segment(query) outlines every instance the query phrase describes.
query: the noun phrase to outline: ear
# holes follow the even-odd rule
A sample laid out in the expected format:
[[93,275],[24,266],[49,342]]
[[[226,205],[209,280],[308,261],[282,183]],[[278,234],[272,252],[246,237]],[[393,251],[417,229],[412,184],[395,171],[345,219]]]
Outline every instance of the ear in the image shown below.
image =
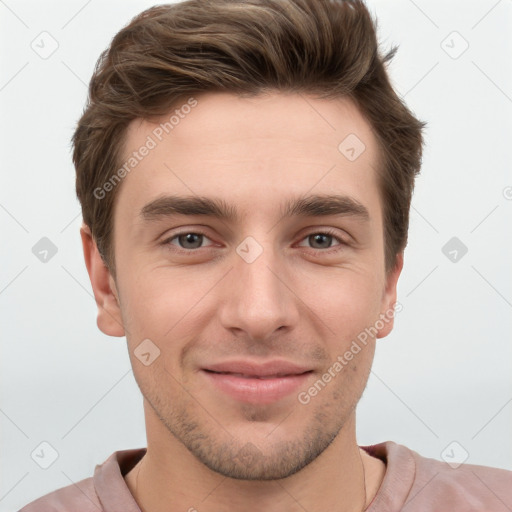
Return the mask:
[[397,293],[396,291],[398,279],[401,273],[403,266],[403,252],[397,254],[394,267],[386,274],[386,284],[383,295],[381,305],[380,323],[384,324],[382,328],[378,329],[377,338],[382,338],[388,335],[393,329],[395,313],[400,311],[402,309],[395,308]]
[[99,252],[95,241],[92,236],[89,226],[83,223],[80,232],[83,248],[85,262],[90,279],[98,309],[97,324],[99,329],[105,334],[112,336],[121,337],[125,335],[118,295],[114,281]]

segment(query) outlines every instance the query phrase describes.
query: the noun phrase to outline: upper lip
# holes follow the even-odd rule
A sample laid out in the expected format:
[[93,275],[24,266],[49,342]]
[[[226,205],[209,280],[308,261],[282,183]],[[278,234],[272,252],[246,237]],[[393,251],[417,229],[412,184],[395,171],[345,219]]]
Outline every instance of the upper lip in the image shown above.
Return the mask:
[[234,373],[249,376],[261,377],[293,375],[297,375],[313,370],[309,367],[295,364],[287,361],[279,360],[273,360],[260,363],[245,361],[238,361],[228,361],[209,365],[202,369],[217,372]]

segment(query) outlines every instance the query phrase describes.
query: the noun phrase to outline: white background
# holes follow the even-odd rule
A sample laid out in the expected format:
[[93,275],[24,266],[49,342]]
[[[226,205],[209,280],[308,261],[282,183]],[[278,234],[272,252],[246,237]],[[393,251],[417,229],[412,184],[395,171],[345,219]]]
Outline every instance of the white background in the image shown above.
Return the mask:
[[[512,181],[510,149],[512,138],[512,1],[380,0],[367,3],[379,20],[379,37],[385,49],[394,44],[401,46],[389,70],[395,87],[418,117],[428,122],[423,170],[417,184],[411,214],[410,239],[398,294],[404,309],[397,317],[394,333],[378,342],[372,376],[358,408],[358,441],[360,445],[392,440],[437,460],[452,441],[457,456],[468,452],[467,462],[512,469],[512,375],[511,315]],[[145,446],[142,400],[132,374],[124,338],[108,338],[96,328],[96,309],[82,254],[79,235],[80,209],[74,193],[74,176],[69,141],[86,99],[87,85],[97,58],[116,32],[137,13],[153,4],[149,1],[4,1],[0,2],[1,59],[0,63],[1,153],[0,217],[2,240],[0,275],[0,303],[2,350],[0,361],[1,401],[0,409],[2,477],[0,491],[0,511],[11,511],[48,492],[92,475],[95,466],[116,450]],[[45,470],[36,465],[30,454],[45,440],[60,454],[55,463]],[[58,43],[58,50],[44,60],[30,46],[46,30]],[[45,264],[36,259],[31,248],[44,236],[57,245],[58,253]],[[468,252],[454,264],[440,250],[455,235],[468,247]],[[456,59],[465,41],[470,46]]]

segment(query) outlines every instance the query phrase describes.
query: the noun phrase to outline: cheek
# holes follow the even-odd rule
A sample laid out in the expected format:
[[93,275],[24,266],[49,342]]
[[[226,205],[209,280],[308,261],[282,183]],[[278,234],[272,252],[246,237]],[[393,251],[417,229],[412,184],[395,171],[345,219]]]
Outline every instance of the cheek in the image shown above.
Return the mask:
[[128,332],[127,337],[133,338],[131,343],[136,343],[139,338],[143,339],[147,338],[154,339],[156,343],[171,336],[174,331],[178,330],[202,295],[200,288],[203,287],[194,284],[192,280],[179,278],[175,275],[171,276],[156,272],[150,272],[140,279],[135,276],[125,281],[123,289],[124,293],[122,307]]
[[373,323],[378,316],[380,309],[381,287],[375,278],[368,269],[333,269],[324,275],[311,276],[297,283],[296,290],[301,290],[297,294],[334,333],[338,340],[342,341],[357,334],[366,327]]
[[[131,348],[146,338],[152,339],[158,344],[168,344],[169,340],[191,338],[219,308],[219,304],[228,305],[233,296],[226,288],[232,281],[232,277],[223,282],[222,278],[226,273],[226,268],[214,266],[207,268],[202,265],[192,265],[173,268],[145,266],[142,262],[132,262],[131,271],[122,272],[122,308]],[[378,274],[372,271],[367,262],[339,268],[302,263],[289,271],[284,270],[283,277],[291,291],[289,305],[301,311],[301,322],[319,323],[317,327],[327,336],[334,335],[339,342],[355,336],[374,321],[379,312],[381,287]]]
[[[123,316],[128,327],[126,334],[132,366],[137,383],[153,400],[157,401],[162,382],[171,387],[183,378],[180,370],[181,354],[185,345],[197,335],[198,324],[195,306],[203,295],[202,286],[193,286],[191,280],[176,278],[156,272],[150,272],[142,279],[133,278],[126,281],[124,288],[126,299],[123,303]],[[149,352],[151,358],[158,354],[147,366],[138,358]],[[193,326],[197,326],[195,332]],[[150,340],[149,346],[146,340]]]
[[[127,327],[127,338],[130,356],[137,353],[137,348],[144,340],[149,339],[159,348],[159,356],[151,366],[152,374],[149,380],[156,381],[162,379],[172,384],[174,379],[169,379],[171,374],[180,380],[184,377],[182,372],[183,358],[204,334],[210,320],[217,310],[213,288],[220,278],[216,275],[200,275],[192,269],[176,269],[175,273],[163,268],[149,271],[139,278],[132,277],[124,286],[127,298],[123,303],[123,314]],[[141,378],[148,373],[145,368],[141,368],[139,373]],[[137,361],[132,360],[132,365],[141,366]]]

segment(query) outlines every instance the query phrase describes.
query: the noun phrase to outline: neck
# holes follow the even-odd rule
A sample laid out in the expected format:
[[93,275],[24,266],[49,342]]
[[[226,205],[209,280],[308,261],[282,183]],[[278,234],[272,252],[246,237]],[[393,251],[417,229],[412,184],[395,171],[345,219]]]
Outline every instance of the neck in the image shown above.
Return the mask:
[[286,478],[266,481],[250,481],[227,478],[209,469],[199,461],[175,438],[165,428],[157,418],[147,417],[148,447],[145,457],[124,477],[129,489],[143,512],[164,512],[183,510],[210,512],[222,510],[231,511],[243,510],[248,512],[264,510],[271,512],[286,510],[292,512],[335,510],[342,512],[360,512],[366,508],[375,495],[384,475],[385,467],[382,461],[371,457],[358,447],[355,438],[355,416],[346,423],[335,439],[323,453],[300,471]]

